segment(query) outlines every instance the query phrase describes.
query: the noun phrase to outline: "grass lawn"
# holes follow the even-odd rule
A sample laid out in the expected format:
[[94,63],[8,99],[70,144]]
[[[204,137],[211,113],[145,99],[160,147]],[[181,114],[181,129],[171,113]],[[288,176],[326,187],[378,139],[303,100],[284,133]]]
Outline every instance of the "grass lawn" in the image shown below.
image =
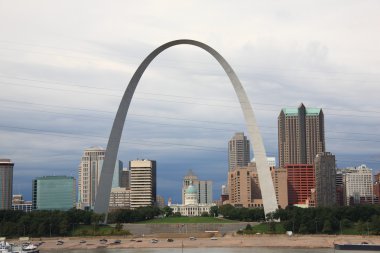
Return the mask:
[[196,216],[198,217],[172,217],[158,218],[141,222],[137,222],[139,223],[148,224],[167,224],[186,223],[235,223],[239,221],[234,221],[230,220],[217,218],[211,217],[200,217]]

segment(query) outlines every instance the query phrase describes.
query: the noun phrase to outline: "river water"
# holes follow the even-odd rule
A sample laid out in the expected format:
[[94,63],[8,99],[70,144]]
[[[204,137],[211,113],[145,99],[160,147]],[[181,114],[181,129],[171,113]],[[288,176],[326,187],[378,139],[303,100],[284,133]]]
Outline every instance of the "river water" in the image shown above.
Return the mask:
[[[65,250],[65,252],[70,253],[84,253],[88,252],[99,253],[183,253],[244,253],[333,253],[335,249],[313,249],[277,248],[279,247],[273,248],[252,247],[252,248],[183,248],[183,252],[181,248],[156,248],[140,249],[142,248],[134,249],[105,249],[83,250]],[[53,253],[58,251],[54,250]]]

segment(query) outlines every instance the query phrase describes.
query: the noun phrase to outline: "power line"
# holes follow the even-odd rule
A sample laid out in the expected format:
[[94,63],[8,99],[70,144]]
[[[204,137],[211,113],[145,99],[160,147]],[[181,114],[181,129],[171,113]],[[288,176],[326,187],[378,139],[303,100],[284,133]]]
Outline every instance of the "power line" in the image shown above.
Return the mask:
[[[148,121],[134,120],[128,119],[129,124],[130,123],[146,124],[153,125],[159,125],[177,127],[181,127],[181,128],[185,127],[203,129],[223,131],[228,131],[233,132],[237,129],[227,128],[207,127],[203,126],[185,125],[172,124],[156,122]],[[74,115],[69,113],[55,112],[26,108],[26,110],[30,111],[34,111],[48,113],[63,115],[68,116],[77,116],[81,118],[85,117],[89,118],[100,119],[113,119],[110,117],[98,117],[86,115]],[[379,134],[365,133],[348,132],[338,131],[329,131],[329,133],[357,135],[361,135],[380,136]],[[277,127],[271,126],[262,126],[262,129],[277,129]],[[18,110],[21,108],[5,106],[2,106],[2,108],[9,108]],[[155,117],[156,118],[162,118],[155,115],[143,115],[149,118]],[[340,138],[326,137],[326,139],[342,139]],[[261,131],[264,133],[273,133],[273,131],[269,132],[270,131]],[[344,140],[358,140],[356,139],[350,139],[344,138]],[[195,122],[200,123],[196,120],[188,120]],[[244,124],[234,124],[242,126]],[[220,124],[225,122],[217,122]],[[362,140],[365,141],[372,141],[370,140]],[[180,119],[174,118],[177,120],[182,120]]]
[[[143,94],[157,96],[173,97],[178,98],[183,98],[195,100],[202,100],[224,102],[228,102],[235,105],[228,106],[224,105],[219,105],[200,103],[200,105],[214,106],[231,107],[238,107],[239,101],[235,100],[212,98],[203,98],[187,96],[183,96],[179,95],[158,93],[148,92],[139,92],[136,94]],[[10,77],[8,76],[5,78],[24,80],[43,83],[52,84],[50,83],[57,84],[63,86],[83,88],[90,89],[114,91],[121,91],[118,89],[95,87],[79,84],[68,84],[64,82],[33,79],[24,78],[16,77]],[[48,87],[35,85],[15,83],[5,82],[0,83],[0,84],[24,86],[43,89],[55,90],[69,92],[79,92],[89,94],[105,96],[122,97],[122,94],[118,95],[99,93],[86,91],[86,92],[75,90]],[[366,110],[357,110],[341,108],[328,107],[324,107],[323,110],[343,111],[352,112],[371,113],[375,113],[380,114],[380,111]],[[293,107],[284,105],[267,103],[252,103],[256,105],[270,106],[274,106],[282,108],[285,107]],[[154,100],[160,101],[177,102],[193,104],[198,104],[198,103],[190,102],[157,99],[152,99]],[[1,77],[5,75],[0,74]],[[144,99],[143,97],[138,99]],[[152,100],[150,97],[149,100]],[[123,92],[125,90],[121,90]]]

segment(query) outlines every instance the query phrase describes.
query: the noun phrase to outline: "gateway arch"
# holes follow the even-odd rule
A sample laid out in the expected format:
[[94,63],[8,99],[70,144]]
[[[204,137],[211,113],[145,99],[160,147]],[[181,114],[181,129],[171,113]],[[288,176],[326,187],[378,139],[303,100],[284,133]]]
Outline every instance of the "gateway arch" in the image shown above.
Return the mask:
[[262,138],[258,128],[252,107],[246,94],[236,74],[228,63],[219,53],[209,46],[199,41],[184,39],[169,42],[162,45],[149,54],[140,65],[132,77],[123,96],[114,121],[108,142],[95,201],[94,211],[99,214],[108,212],[109,202],[110,195],[114,170],[123,129],[127,113],[134,93],[140,79],[146,69],[156,56],[165,50],[173,46],[185,44],[195,46],[205,50],[217,60],[228,76],[233,86],[241,106],[250,139],[252,143],[260,185],[262,196],[265,215],[277,209],[277,202],[270,170],[267,161],[266,153]]

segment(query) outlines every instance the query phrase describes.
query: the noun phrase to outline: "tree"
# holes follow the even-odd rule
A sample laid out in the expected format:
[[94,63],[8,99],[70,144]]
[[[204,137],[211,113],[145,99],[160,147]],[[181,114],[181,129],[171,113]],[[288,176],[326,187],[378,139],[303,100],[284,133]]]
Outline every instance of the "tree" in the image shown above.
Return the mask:
[[323,228],[322,232],[325,233],[330,233],[334,230],[332,230],[332,225],[329,219],[326,219],[324,222]]
[[212,206],[210,209],[210,216],[217,217],[219,214],[219,207],[217,206]]
[[172,215],[175,217],[181,217],[182,216],[180,212],[176,212]]
[[117,223],[115,226],[115,230],[117,231],[121,231],[123,229],[123,225],[121,223]]
[[271,233],[276,233],[276,222],[272,221],[269,221],[268,224],[268,232]]
[[235,209],[231,204],[225,204],[227,205],[223,205],[219,208],[219,212],[224,216],[222,217],[228,218],[232,217]]
[[201,215],[201,217],[209,217],[209,213],[207,212],[202,212]]
[[307,234],[309,230],[307,225],[303,223],[302,223],[299,228],[299,233],[303,234]]
[[168,217],[173,215],[173,209],[170,207],[169,206],[165,206],[163,209],[163,210],[165,217]]

